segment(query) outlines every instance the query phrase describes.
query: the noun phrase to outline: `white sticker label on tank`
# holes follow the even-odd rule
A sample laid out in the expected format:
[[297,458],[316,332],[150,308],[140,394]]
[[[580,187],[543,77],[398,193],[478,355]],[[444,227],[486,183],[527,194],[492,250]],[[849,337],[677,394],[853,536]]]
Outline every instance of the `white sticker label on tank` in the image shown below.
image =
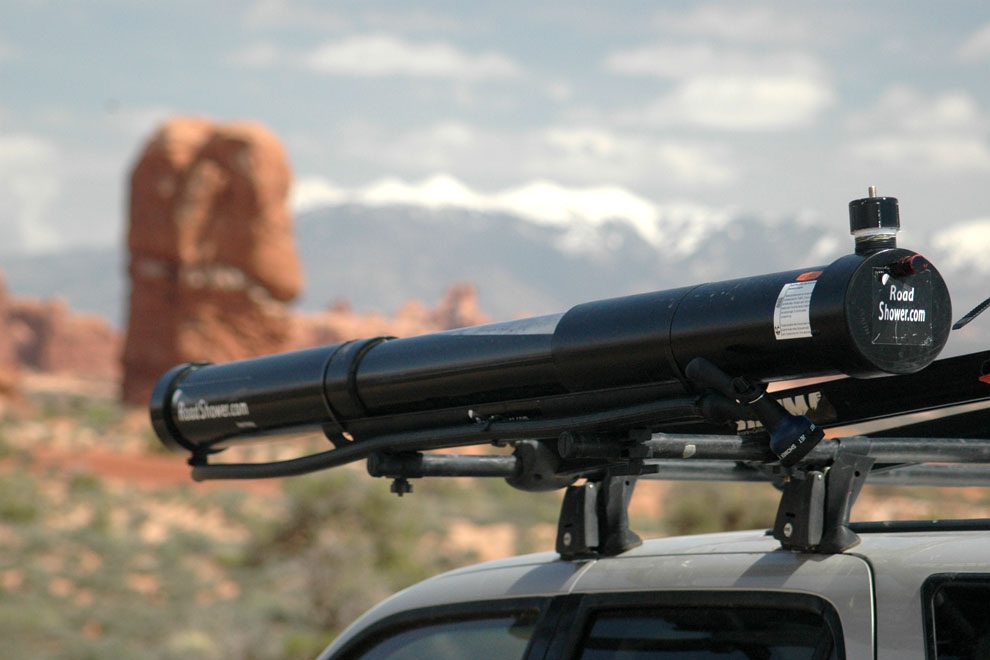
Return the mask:
[[817,280],[812,281],[796,282],[785,284],[778,295],[774,311],[774,332],[777,340],[782,340],[811,337],[810,310],[812,293]]

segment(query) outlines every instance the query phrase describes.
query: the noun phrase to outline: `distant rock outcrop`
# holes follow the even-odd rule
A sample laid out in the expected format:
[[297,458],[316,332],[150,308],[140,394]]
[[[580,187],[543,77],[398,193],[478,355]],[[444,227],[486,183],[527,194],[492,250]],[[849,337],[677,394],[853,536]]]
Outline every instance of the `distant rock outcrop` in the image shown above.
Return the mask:
[[381,336],[405,337],[486,323],[491,321],[479,308],[476,289],[472,285],[462,284],[451,287],[438,305],[431,310],[419,301],[409,301],[402,305],[393,318],[380,314],[360,314],[353,311],[347,303],[341,303],[322,313],[301,314],[297,316],[292,348],[303,348],[362,338]]
[[26,370],[98,380],[119,379],[120,335],[108,321],[96,315],[74,313],[62,299],[41,300],[10,295],[0,277],[0,396],[17,396],[20,392],[21,378]]
[[[33,372],[99,381],[119,381],[121,374],[120,354],[124,338],[107,320],[97,315],[74,312],[61,298],[43,299],[18,297],[7,292],[0,276],[0,401],[17,398],[21,394],[23,374]],[[479,309],[476,291],[472,285],[460,284],[450,288],[438,304],[431,308],[416,300],[408,300],[392,317],[379,313],[357,313],[345,302],[323,312],[291,313],[291,327],[282,350],[292,350],[356,339],[379,336],[404,337],[486,323],[491,320]],[[144,406],[147,400],[132,402]],[[210,361],[223,361],[209,356]]]
[[293,330],[292,315],[287,305],[301,290],[302,278],[287,201],[291,175],[285,152],[276,137],[261,125],[250,123],[215,124],[204,119],[182,118],[169,121],[149,140],[132,171],[128,243],[131,287],[127,334],[123,355],[122,399],[129,403],[145,403],[159,375],[178,363],[197,360],[224,361],[286,349]]
[[74,313],[62,299],[45,300],[13,298],[8,304],[7,327],[10,336],[13,340],[19,365],[35,371],[103,380],[118,378],[120,374],[119,361],[121,338],[118,332],[104,319],[96,315]]
[[0,278],[0,396],[16,394],[19,377],[19,364],[16,351],[16,347],[8,321],[9,301],[5,285],[1,275]]

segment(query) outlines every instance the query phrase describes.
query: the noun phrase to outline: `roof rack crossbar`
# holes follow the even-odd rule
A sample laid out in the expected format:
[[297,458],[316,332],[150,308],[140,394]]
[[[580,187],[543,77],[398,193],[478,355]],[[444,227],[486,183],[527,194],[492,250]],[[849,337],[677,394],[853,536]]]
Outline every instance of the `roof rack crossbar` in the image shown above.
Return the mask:
[[[866,478],[869,485],[908,485],[942,487],[990,487],[990,465],[926,464],[875,465]],[[652,474],[645,474],[641,478],[649,480],[680,481],[748,482],[778,481],[782,473],[772,466],[751,463],[720,460],[693,460],[689,461],[660,459],[644,461],[646,465],[654,465],[658,470]]]
[[370,475],[374,477],[402,478],[406,479],[432,477],[488,477],[511,478],[519,472],[522,463],[514,456],[463,455],[449,454],[424,454],[417,452],[390,454],[379,452],[368,457],[367,468]]
[[[369,473],[394,479],[393,492],[409,492],[408,479],[435,476],[502,477],[518,488],[539,491],[541,482],[550,487],[567,486],[558,523],[557,551],[565,558],[611,556],[635,546],[640,539],[629,528],[627,507],[636,479],[724,481],[770,481],[783,491],[772,533],[785,549],[830,554],[853,548],[860,540],[849,524],[851,508],[866,481],[940,485],[990,485],[990,439],[882,438],[858,436],[823,441],[794,466],[787,468],[769,459],[765,442],[756,436],[653,434],[632,431],[624,437],[594,436],[566,433],[557,441],[522,440],[511,443],[516,449],[512,456],[425,454],[417,452],[377,453],[368,458]],[[588,480],[576,485],[572,482],[582,476]],[[957,468],[948,469],[951,463],[967,463]]]
[[887,469],[873,469],[868,476],[868,483],[875,485],[911,485],[941,487],[990,487],[990,466],[985,465],[933,464],[911,464],[894,466]]
[[[515,456],[492,456],[441,454],[390,454],[378,453],[369,458],[369,473],[375,477],[392,478],[479,477],[513,479],[522,476],[521,461]],[[645,466],[655,466],[655,471],[640,475],[642,479],[668,481],[752,482],[778,482],[783,474],[777,466],[744,461],[697,459],[650,459],[643,462]],[[887,465],[877,463],[868,474],[867,483],[874,485],[911,485],[941,487],[990,487],[990,465],[936,464],[932,463]]]
[[[884,437],[850,436],[823,440],[799,462],[804,465],[820,465],[832,463],[840,453],[850,452],[875,457],[879,463],[990,463],[990,438],[972,438]],[[644,456],[649,459],[665,459],[690,463],[701,460],[718,460],[769,463],[776,462],[776,458],[769,448],[764,434],[739,435],[656,433],[641,443],[645,450]],[[615,456],[615,440],[604,442],[579,434],[568,433],[568,443],[561,443],[562,458],[609,458]]]
[[[852,454],[872,457],[876,463],[868,478],[871,483],[932,485],[990,485],[990,440],[950,438],[890,438],[874,439],[862,436],[846,438],[824,440],[801,462],[800,468],[831,466],[841,454]],[[736,436],[655,434],[642,444],[647,450],[641,465],[652,467],[641,474],[642,478],[662,480],[735,481],[776,481],[795,469],[786,470],[769,460],[769,452],[759,438]],[[546,452],[549,444],[525,440],[512,442],[517,452],[511,456],[501,456],[376,452],[369,457],[369,471],[373,476],[395,478],[454,477],[495,477],[518,480],[537,468],[530,463],[536,460],[520,454],[520,447],[538,448]],[[570,451],[555,464],[538,466],[543,473],[570,474],[575,478],[601,473],[609,464],[618,464],[623,459],[612,456],[597,463],[588,452]],[[567,459],[578,462],[577,467],[567,465]],[[951,469],[949,464],[966,464]]]
[[[990,463],[990,438],[972,438],[883,437],[852,436],[823,440],[807,454],[801,462],[805,465],[819,465],[832,463],[839,454],[848,452],[871,456],[881,463]],[[648,450],[648,458],[692,461],[705,459],[737,461],[772,462],[774,458],[762,436],[701,435],[657,433],[644,443]]]
[[990,439],[949,437],[945,438],[915,437],[893,437],[873,438],[865,436],[851,436],[829,440],[825,440],[812,450],[806,458],[806,463],[827,462],[835,459],[839,453],[849,452],[873,457],[882,463],[990,463]]

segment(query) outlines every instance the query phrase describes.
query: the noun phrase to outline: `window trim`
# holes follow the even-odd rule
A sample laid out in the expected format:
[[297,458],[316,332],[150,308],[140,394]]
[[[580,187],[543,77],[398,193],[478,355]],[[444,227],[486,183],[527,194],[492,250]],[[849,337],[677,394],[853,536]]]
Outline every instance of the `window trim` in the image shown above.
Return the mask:
[[926,658],[933,660],[937,659],[934,598],[939,589],[948,584],[971,583],[985,584],[990,589],[990,573],[962,572],[946,572],[929,575],[921,586],[922,610]]
[[592,616],[598,611],[652,606],[661,607],[756,607],[797,609],[821,615],[838,643],[837,656],[841,660],[846,658],[844,637],[840,617],[832,604],[820,596],[808,593],[756,590],[659,590],[649,591],[586,593],[460,602],[419,608],[395,613],[376,622],[364,630],[333,656],[332,660],[353,660],[387,637],[415,628],[451,622],[493,618],[529,610],[537,617],[536,627],[523,656],[530,660],[573,657],[579,650]]
[[845,644],[840,617],[834,606],[821,596],[807,593],[752,590],[659,590],[646,592],[617,592],[585,594],[578,606],[570,632],[565,634],[569,637],[562,655],[552,657],[577,657],[593,616],[599,611],[653,607],[704,607],[727,608],[737,607],[787,609],[800,610],[822,616],[837,643],[837,657],[841,660],[846,659]]
[[[471,601],[424,607],[395,613],[378,621],[363,630],[332,656],[332,660],[351,660],[356,659],[387,638],[410,630],[448,623],[492,619],[529,611],[533,613],[536,621],[534,630],[523,657],[529,658],[537,644],[545,646],[547,642],[546,625],[554,626],[555,622],[548,617],[552,596],[535,597],[500,599],[481,601]],[[548,632],[553,635],[553,626]]]

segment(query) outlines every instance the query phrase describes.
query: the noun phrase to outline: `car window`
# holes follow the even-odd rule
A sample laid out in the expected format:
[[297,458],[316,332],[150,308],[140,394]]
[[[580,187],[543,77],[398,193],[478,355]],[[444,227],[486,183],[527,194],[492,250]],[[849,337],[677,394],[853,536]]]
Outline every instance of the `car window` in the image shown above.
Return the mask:
[[417,660],[428,658],[441,660],[469,658],[475,660],[523,658],[537,622],[539,611],[528,610],[511,614],[501,614],[497,616],[426,622],[399,630],[385,637],[359,655],[349,656],[363,660]]
[[965,660],[990,658],[990,575],[952,575],[948,576],[933,576],[925,585],[926,622],[929,627],[929,657],[938,660]]
[[756,658],[763,660],[829,660],[841,657],[832,629],[825,617],[814,611],[764,608],[732,607],[666,607],[626,608],[593,612],[580,648],[580,659],[585,660],[660,660],[667,658],[702,660],[744,660]]

